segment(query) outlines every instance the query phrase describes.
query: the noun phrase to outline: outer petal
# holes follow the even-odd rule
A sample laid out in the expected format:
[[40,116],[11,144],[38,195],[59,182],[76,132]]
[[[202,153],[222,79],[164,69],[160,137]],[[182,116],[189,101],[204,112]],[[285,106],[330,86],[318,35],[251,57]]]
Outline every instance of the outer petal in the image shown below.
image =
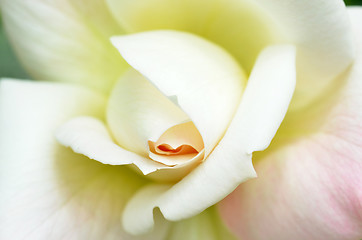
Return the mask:
[[[58,84],[38,83],[19,81],[5,80],[1,81],[0,118],[0,239],[37,239],[41,240],[56,239],[98,240],[103,239],[133,239],[123,232],[120,221],[120,215],[124,205],[131,194],[143,184],[143,180],[133,173],[125,168],[104,165],[76,154],[70,150],[62,147],[56,143],[53,135],[56,128],[69,118],[84,114],[96,116],[103,115],[105,101],[103,97],[86,89]],[[163,239],[166,224],[153,234],[143,239]]]
[[247,72],[252,69],[253,63],[261,49],[271,43],[290,43],[296,45],[298,49],[297,68],[298,78],[296,91],[293,102],[294,106],[299,107],[304,106],[312,101],[333,84],[333,80],[351,64],[354,54],[352,39],[348,18],[343,1],[339,0],[279,0],[275,1],[265,0],[188,0],[180,1],[158,0],[107,0],[113,14],[124,27],[130,31],[141,31],[159,29],[173,29],[187,31],[200,35],[215,42],[224,47],[240,61]]
[[248,84],[237,112],[226,134],[205,162],[172,187],[168,186],[152,185],[144,188],[135,195],[127,206],[123,218],[123,223],[127,231],[136,234],[148,231],[153,226],[152,212],[155,207],[159,207],[166,219],[174,221],[190,217],[201,212],[210,206],[216,203],[233,191],[241,182],[255,176],[251,161],[251,152],[265,149],[273,137],[287,110],[295,85],[295,49],[290,46],[276,46],[265,49],[259,57]]
[[269,12],[281,28],[287,42],[291,43],[296,45],[298,50],[297,59],[297,73],[298,79],[295,94],[293,97],[292,107],[302,107],[314,100],[331,87],[337,80],[338,75],[342,74],[353,61],[355,49],[354,49],[352,33],[344,2],[339,0],[282,0],[278,1],[260,0],[256,0],[260,5]]
[[5,27],[17,54],[27,70],[35,79],[61,81],[83,84],[102,91],[108,91],[121,74],[125,67],[116,51],[109,42],[109,36],[123,32],[114,21],[103,1],[99,0],[86,1],[82,0],[57,0],[53,1],[39,0],[2,0],[1,5]]
[[191,34],[173,31],[154,31],[119,37],[113,37],[111,40],[128,63],[142,74],[162,92],[165,96],[175,96],[179,105],[190,118],[198,129],[204,141],[205,151],[206,156],[210,153],[222,136],[234,115],[242,94],[244,77],[242,70],[230,55],[217,46],[203,39]]
[[329,112],[325,121],[319,132],[307,137],[301,138],[267,157],[255,165],[259,178],[243,184],[232,194],[221,203],[220,210],[232,231],[242,239],[248,240],[269,239],[276,240],[303,239],[319,240],[323,239],[338,240],[353,240],[362,238],[362,111],[362,32],[360,27],[362,22],[362,8],[350,9],[351,15],[357,37],[358,57],[350,73],[344,77],[347,82],[342,88],[342,93],[337,95],[337,102]]

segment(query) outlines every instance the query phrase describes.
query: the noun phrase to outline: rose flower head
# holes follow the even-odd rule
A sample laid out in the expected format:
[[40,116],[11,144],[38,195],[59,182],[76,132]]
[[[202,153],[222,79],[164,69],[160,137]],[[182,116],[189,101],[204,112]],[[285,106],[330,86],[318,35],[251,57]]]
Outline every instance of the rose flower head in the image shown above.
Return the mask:
[[0,239],[95,239],[223,239],[264,240],[276,239],[351,240],[362,238],[362,32],[362,10],[358,8],[347,9],[342,0],[282,0],[278,1],[252,0],[122,0],[2,0],[1,7],[4,26],[15,53],[33,80],[2,79],[0,83]]

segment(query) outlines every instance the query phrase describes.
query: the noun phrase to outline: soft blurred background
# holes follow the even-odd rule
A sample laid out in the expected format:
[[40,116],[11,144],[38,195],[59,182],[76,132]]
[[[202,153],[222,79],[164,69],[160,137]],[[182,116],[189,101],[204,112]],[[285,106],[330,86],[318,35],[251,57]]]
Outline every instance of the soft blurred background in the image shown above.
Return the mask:
[[[1,18],[0,19],[0,78],[10,78],[29,79],[29,77],[23,69],[17,60],[8,42],[4,33],[2,25]],[[362,7],[362,0],[345,0],[346,5],[361,5]]]
[[7,78],[14,78],[25,79],[29,78],[17,60],[12,50],[3,30],[2,21],[1,17],[0,19],[0,78],[6,77]]
[[345,1],[346,5],[362,5],[362,0],[345,0],[344,3]]

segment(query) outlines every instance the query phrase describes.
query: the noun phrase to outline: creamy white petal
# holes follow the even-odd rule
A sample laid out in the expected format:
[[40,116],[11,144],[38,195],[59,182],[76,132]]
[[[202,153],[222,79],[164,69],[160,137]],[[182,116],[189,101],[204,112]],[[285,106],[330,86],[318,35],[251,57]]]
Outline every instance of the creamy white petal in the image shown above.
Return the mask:
[[155,161],[163,164],[169,166],[175,166],[188,164],[192,162],[197,161],[200,163],[204,158],[204,153],[203,151],[200,153],[186,154],[169,156],[165,155],[161,155],[150,152],[149,157]]
[[82,154],[90,158],[98,161],[104,164],[117,165],[135,164],[145,175],[164,167],[164,165],[155,162],[147,158],[126,150],[121,147],[114,142],[103,122],[95,118],[89,117],[78,117],[67,122],[58,129],[56,133],[57,140],[64,146],[71,147],[74,152]]
[[240,101],[243,89],[244,80],[244,75],[242,70],[231,56],[222,49],[208,41],[191,34],[173,31],[160,30],[124,36],[113,37],[111,40],[128,63],[153,83],[161,92],[167,96],[175,96],[179,105],[195,124],[203,138],[206,156],[210,153],[225,132],[233,116]]
[[[157,156],[155,161],[124,149],[114,142],[103,122],[96,118],[91,117],[79,117],[71,119],[60,126],[55,133],[58,142],[67,147],[71,147],[74,152],[79,153],[104,164],[115,165],[125,165],[134,164],[142,175],[147,175],[152,179],[167,181],[175,181],[180,179],[186,175],[203,160],[204,153],[203,151],[195,156],[184,159],[173,159],[169,157],[165,159],[160,159],[161,157]],[[173,160],[173,164],[163,164],[163,162],[168,163]]]
[[[259,57],[254,68],[237,112],[226,134],[208,158],[188,175],[169,189],[156,186],[158,193],[154,194],[153,187],[146,189],[135,195],[125,209],[124,222],[126,230],[132,233],[137,234],[147,231],[154,222],[151,218],[144,219],[142,227],[134,224],[146,214],[150,214],[155,207],[159,207],[166,219],[175,221],[190,217],[199,213],[222,199],[230,193],[243,181],[256,176],[252,165],[251,156],[252,151],[260,151],[267,147],[277,130],[284,117],[293,94],[296,79],[295,62],[295,48],[291,46],[273,46],[264,50]],[[152,200],[154,204],[140,205],[141,197]],[[146,195],[150,195],[149,199]]]
[[121,25],[131,32],[147,31],[157,29],[173,29],[191,32],[202,36],[213,41],[227,49],[243,66],[245,70],[249,73],[258,54],[265,45],[276,43],[289,43],[297,46],[297,70],[298,78],[296,90],[292,105],[297,108],[303,107],[318,97],[336,81],[336,77],[344,71],[352,63],[354,52],[349,21],[343,1],[339,0],[278,0],[274,1],[266,0],[188,0],[180,1],[158,0],[107,0],[110,10]]
[[120,34],[124,32],[113,19],[103,0],[57,0],[53,1],[37,0],[2,0],[1,5],[6,31],[17,54],[27,71],[37,80],[48,80],[83,84],[104,92],[109,91],[126,67],[116,51],[109,42],[109,36],[116,34]]
[[[249,78],[247,89],[244,94],[236,116],[233,121],[237,124],[235,130],[239,134],[238,139],[236,143],[242,146],[246,153],[250,154],[254,151],[261,151],[267,148],[284,118],[286,113],[296,85],[296,58],[295,60],[296,52],[294,46],[283,45],[267,47],[260,55]],[[230,133],[235,129],[229,129]]]
[[298,79],[296,87],[295,95],[292,102],[292,107],[302,107],[319,97],[327,90],[332,87],[338,80],[338,75],[342,74],[354,59],[355,53],[350,23],[346,9],[343,1],[337,0],[317,0],[313,1],[303,0],[283,0],[279,1],[257,0],[263,8],[267,10],[278,23],[284,33],[286,41],[297,45],[297,75]]
[[61,84],[26,82],[28,81],[1,80],[0,91],[0,228],[0,238],[16,240],[25,239],[35,239],[39,240],[58,239],[94,240],[105,239],[164,239],[167,225],[162,224],[154,233],[143,238],[134,238],[126,234],[122,229],[120,219],[124,205],[128,199],[145,182],[134,173],[123,166],[107,166],[77,154],[57,144],[54,135],[56,128],[68,119],[81,115],[87,115],[101,117],[104,113],[105,100],[103,96],[83,88]]
[[135,70],[131,70],[123,75],[115,86],[110,97],[107,108],[107,122],[111,133],[119,144],[126,149],[137,153],[144,156],[148,156],[149,149],[148,144],[148,140],[156,141],[168,128],[186,121],[190,118],[173,102],[165,96],[153,85],[145,78]]
[[154,209],[159,203],[159,198],[172,187],[172,185],[160,184],[158,185],[149,185],[143,188],[133,196],[131,201],[127,205],[123,213],[122,221],[124,228],[128,231],[133,234],[144,234],[148,232],[153,228],[154,222],[153,215]]

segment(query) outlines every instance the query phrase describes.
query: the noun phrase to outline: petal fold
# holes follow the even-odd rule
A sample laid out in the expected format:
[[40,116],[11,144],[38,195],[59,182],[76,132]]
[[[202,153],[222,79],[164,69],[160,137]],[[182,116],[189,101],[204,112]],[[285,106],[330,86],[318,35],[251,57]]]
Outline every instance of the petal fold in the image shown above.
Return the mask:
[[95,118],[89,117],[79,117],[69,121],[61,126],[57,131],[56,135],[58,142],[67,147],[71,147],[74,152],[82,154],[92,159],[94,159],[104,164],[117,165],[122,165],[135,164],[145,175],[155,171],[163,166],[162,164],[158,164],[151,160],[134,153],[126,150],[114,143],[104,123]]
[[265,48],[258,58],[248,81],[247,90],[244,94],[236,116],[233,121],[237,124],[236,132],[240,135],[238,141],[234,141],[239,144],[250,154],[254,151],[262,151],[268,147],[276,132],[282,122],[287,111],[295,89],[296,81],[296,50],[294,46],[288,45],[277,45]]

